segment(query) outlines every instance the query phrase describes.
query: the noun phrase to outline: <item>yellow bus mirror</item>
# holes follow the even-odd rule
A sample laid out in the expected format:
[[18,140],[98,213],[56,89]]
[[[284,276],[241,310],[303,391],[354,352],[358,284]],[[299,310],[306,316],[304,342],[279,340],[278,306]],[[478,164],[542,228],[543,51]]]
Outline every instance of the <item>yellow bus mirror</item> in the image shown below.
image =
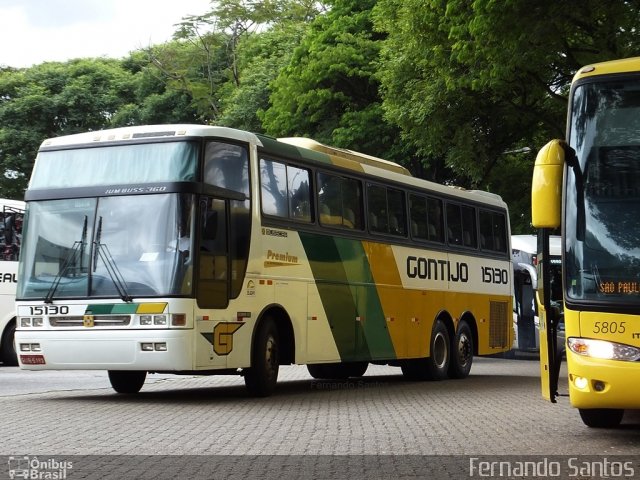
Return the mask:
[[536,158],[534,169],[532,185],[532,223],[535,228],[556,228],[560,226],[561,220],[561,206],[562,184],[565,153],[561,140],[552,140],[540,150]]

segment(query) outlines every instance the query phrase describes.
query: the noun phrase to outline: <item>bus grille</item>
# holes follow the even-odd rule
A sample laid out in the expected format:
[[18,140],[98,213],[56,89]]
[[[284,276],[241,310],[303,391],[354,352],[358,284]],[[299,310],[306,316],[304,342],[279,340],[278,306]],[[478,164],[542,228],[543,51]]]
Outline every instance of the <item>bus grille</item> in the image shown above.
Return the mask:
[[[127,315],[100,315],[98,316],[94,316],[93,323],[96,327],[109,326],[128,326],[131,321],[131,316]],[[50,317],[49,322],[51,326],[58,327],[80,327],[84,326],[84,316],[60,316],[58,317]]]
[[508,318],[508,302],[490,302],[490,325],[489,348],[506,348],[508,340],[508,330],[509,325]]

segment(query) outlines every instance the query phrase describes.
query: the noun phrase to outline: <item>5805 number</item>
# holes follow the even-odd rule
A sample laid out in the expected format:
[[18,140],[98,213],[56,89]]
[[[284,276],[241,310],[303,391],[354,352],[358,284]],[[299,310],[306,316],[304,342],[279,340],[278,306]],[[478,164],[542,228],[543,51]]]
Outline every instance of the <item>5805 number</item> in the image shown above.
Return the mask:
[[626,330],[626,322],[608,322],[595,322],[592,332],[596,334],[600,333],[602,334],[606,334],[613,333],[611,334],[620,333],[624,333]]

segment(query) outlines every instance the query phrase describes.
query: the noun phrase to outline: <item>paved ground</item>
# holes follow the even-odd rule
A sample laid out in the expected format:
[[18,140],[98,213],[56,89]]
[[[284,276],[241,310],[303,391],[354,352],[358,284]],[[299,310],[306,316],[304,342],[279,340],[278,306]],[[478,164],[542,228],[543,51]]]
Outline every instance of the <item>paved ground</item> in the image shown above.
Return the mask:
[[[312,380],[304,367],[282,367],[276,395],[261,399],[248,397],[240,377],[201,377],[151,376],[138,396],[120,396],[111,391],[105,372],[26,372],[10,367],[0,368],[0,429],[2,436],[0,456],[51,455],[104,456],[90,458],[94,467],[104,461],[114,473],[113,460],[123,458],[124,466],[131,458],[122,455],[142,455],[136,465],[149,462],[173,479],[172,469],[189,468],[189,475],[199,478],[226,478],[242,471],[241,478],[254,478],[247,468],[274,473],[266,467],[276,465],[274,477],[287,478],[287,467],[305,479],[303,463],[314,478],[354,478],[352,471],[372,473],[369,478],[402,478],[400,467],[407,468],[407,478],[424,467],[425,456],[441,456],[444,462],[443,478],[458,478],[445,474],[452,457],[468,473],[470,456],[527,455],[608,456],[640,454],[640,413],[629,413],[618,430],[596,430],[585,427],[565,397],[555,406],[542,401],[539,394],[538,363],[534,361],[485,358],[476,360],[469,379],[418,383],[405,381],[397,368],[371,366],[364,379],[346,382]],[[102,478],[80,475],[81,456],[77,460],[73,478]],[[161,458],[175,459],[162,467]],[[175,455],[199,455],[190,460]],[[116,478],[139,478],[123,474]],[[212,462],[218,463],[212,475]]]

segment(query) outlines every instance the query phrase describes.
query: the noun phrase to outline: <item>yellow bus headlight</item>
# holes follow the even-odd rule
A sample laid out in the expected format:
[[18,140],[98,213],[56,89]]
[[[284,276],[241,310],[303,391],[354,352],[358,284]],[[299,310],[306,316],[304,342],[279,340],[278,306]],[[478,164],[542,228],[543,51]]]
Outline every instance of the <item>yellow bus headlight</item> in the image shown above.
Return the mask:
[[627,361],[635,361],[640,360],[640,348],[628,345],[608,341],[576,337],[570,337],[567,341],[568,346],[572,352],[581,355],[594,358]]

